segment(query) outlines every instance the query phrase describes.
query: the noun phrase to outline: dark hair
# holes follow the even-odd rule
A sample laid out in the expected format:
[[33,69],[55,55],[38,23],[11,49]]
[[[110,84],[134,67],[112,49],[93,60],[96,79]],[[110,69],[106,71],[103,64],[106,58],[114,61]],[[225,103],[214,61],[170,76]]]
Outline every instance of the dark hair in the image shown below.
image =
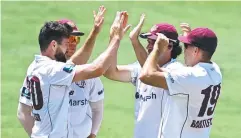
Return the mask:
[[182,49],[179,43],[179,40],[177,43],[173,43],[171,54],[171,58],[176,59],[178,55],[179,56],[182,52]]
[[213,54],[215,53],[213,52],[211,52],[202,50],[202,59],[205,60],[210,60],[211,59]]
[[73,27],[72,27],[67,23],[62,24],[65,26],[70,33],[71,34],[73,30]]
[[71,32],[72,32],[72,29],[56,21],[48,21],[50,22],[46,22],[41,29],[39,35],[39,41],[40,49],[41,51],[45,51],[48,47],[48,46],[51,42],[51,41],[55,40],[58,44],[61,44],[63,39],[63,38],[67,38],[69,37]]

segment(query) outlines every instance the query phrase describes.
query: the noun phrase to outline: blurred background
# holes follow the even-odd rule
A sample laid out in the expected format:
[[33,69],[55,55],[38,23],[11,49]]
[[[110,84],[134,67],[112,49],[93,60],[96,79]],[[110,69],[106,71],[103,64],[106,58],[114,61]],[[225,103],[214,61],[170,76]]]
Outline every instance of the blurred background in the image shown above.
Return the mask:
[[[68,18],[76,22],[80,30],[87,34],[81,38],[79,47],[83,44],[88,34],[93,26],[93,16],[92,11],[97,10],[100,5],[104,5],[107,9],[105,17],[105,21],[101,32],[97,40],[90,62],[106,49],[109,39],[109,30],[117,10],[126,10],[129,14],[129,22],[133,27],[137,24],[142,13],[146,13],[146,18],[142,32],[148,31],[155,23],[166,22],[173,24],[181,34],[179,26],[180,22],[186,22],[190,24],[192,28],[199,27],[207,27],[213,29],[217,34],[219,41],[218,47],[213,59],[222,69],[223,77],[222,92],[217,105],[211,133],[211,138],[241,138],[241,67],[240,54],[241,46],[238,42],[241,36],[241,2],[166,2],[158,1],[148,2],[138,1],[126,2],[128,1],[106,2],[87,2],[80,1],[76,2],[72,1],[64,2],[9,2],[5,1],[1,3],[1,61],[2,79],[1,96],[2,138],[24,138],[28,137],[18,121],[16,116],[19,94],[19,90],[22,84],[27,68],[34,58],[34,54],[39,54],[38,35],[40,29],[45,21],[56,20],[63,18]],[[130,84],[111,81],[101,76],[105,89],[105,103],[104,118],[98,138],[131,138],[133,135],[134,119],[134,100],[135,88]],[[127,34],[121,42],[121,44],[118,55],[118,64],[129,64],[136,61],[135,55]],[[141,40],[144,45],[148,44],[145,40]],[[178,60],[183,61],[183,54]]]

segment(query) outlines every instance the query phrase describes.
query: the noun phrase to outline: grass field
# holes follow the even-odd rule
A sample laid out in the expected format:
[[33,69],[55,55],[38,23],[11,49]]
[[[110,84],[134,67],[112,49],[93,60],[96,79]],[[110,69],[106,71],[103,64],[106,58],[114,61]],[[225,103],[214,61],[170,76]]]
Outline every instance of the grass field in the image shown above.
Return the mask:
[[[192,27],[205,26],[209,27],[215,30],[219,39],[219,45],[217,51],[214,56],[214,61],[218,63],[221,67],[223,75],[223,84],[222,93],[217,106],[211,134],[211,138],[241,138],[241,69],[240,54],[241,46],[238,42],[241,36],[241,2],[2,2],[1,34],[2,38],[1,44],[2,68],[1,106],[2,112],[2,132],[1,134],[2,138],[28,138],[16,117],[16,112],[18,103],[19,91],[28,66],[33,59],[34,54],[40,53],[37,38],[41,26],[45,21],[63,18],[68,18],[76,21],[81,31],[88,33],[93,25],[92,11],[104,4],[107,9],[103,29],[96,43],[95,49],[90,61],[96,57],[107,47],[109,28],[117,10],[128,10],[130,19],[129,22],[135,26],[138,21],[141,13],[146,13],[146,21],[144,25],[143,31],[147,31],[154,23],[163,22],[168,22],[173,24],[178,27],[180,22],[186,22],[190,23]],[[131,138],[133,134],[134,120],[134,89],[132,85],[115,82],[102,78],[105,88],[105,109],[103,122],[98,138]],[[118,58],[119,64],[128,64],[136,61],[136,59],[127,35],[121,43]],[[81,44],[86,37],[85,35],[82,39]]]

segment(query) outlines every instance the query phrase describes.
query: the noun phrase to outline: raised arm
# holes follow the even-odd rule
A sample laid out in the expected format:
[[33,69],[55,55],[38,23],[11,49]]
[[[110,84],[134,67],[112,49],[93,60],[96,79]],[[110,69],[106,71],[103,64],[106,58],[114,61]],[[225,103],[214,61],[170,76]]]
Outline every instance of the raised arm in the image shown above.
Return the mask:
[[113,39],[106,51],[101,54],[93,63],[89,64],[81,65],[77,65],[75,71],[76,69],[75,74],[73,80],[73,82],[77,82],[81,80],[84,80],[101,76],[102,75],[103,75],[110,66],[111,62],[111,58],[113,58],[113,55],[118,48],[120,43],[120,38],[113,38]]
[[164,89],[168,89],[168,88],[164,74],[165,74],[165,70],[161,68],[158,67],[158,60],[161,54],[165,53],[168,49],[169,40],[168,39],[165,35],[161,34],[158,34],[158,37],[155,43],[154,48],[150,55],[148,57],[143,67],[140,75],[140,79],[143,83],[157,87],[163,88]]
[[[126,82],[130,82],[131,80],[131,69],[127,66],[117,66],[117,50],[116,53],[114,53],[111,63],[111,65],[109,69],[105,72],[104,76],[108,78],[109,79],[117,81]],[[125,29],[123,30],[123,34],[127,32],[126,31],[130,28],[130,25],[127,26],[128,19],[128,15],[127,12],[117,12],[117,14],[116,18],[113,23],[111,28],[113,28],[115,24],[116,21],[118,21],[118,16],[119,18],[118,14],[120,15],[121,13],[124,17],[125,15],[124,25]],[[110,32],[110,40],[112,39],[113,33],[113,29],[111,29]]]
[[115,55],[117,52],[118,48],[120,44],[120,41],[123,37],[124,33],[124,24],[125,16],[123,15],[118,14],[115,16],[118,16],[118,20],[114,22],[114,25],[112,26],[114,31],[113,32],[113,36],[111,41],[106,51],[101,54],[94,62],[88,65],[82,65],[76,66],[75,73],[75,75],[73,79],[73,82],[79,82],[77,81],[93,78],[98,77],[104,74],[109,67],[110,67],[112,59]]
[[70,59],[73,63],[77,65],[86,64],[90,57],[93,50],[93,48],[95,44],[96,39],[98,35],[101,30],[104,20],[104,16],[106,9],[104,6],[100,6],[97,15],[95,11],[93,11],[94,19],[94,26],[85,42],[81,48],[76,52],[75,53]]
[[141,68],[144,64],[147,58],[148,54],[144,47],[143,46],[140,42],[139,37],[141,30],[145,20],[145,14],[142,14],[140,18],[140,20],[137,26],[130,32],[129,37],[131,41],[133,47],[138,61],[141,66]]

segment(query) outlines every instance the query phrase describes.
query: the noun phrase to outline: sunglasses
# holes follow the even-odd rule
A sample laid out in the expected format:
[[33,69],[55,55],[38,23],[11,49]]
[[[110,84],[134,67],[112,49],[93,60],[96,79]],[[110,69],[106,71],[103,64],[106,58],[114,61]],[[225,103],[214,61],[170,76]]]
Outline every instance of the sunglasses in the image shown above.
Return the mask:
[[79,36],[75,36],[71,35],[69,38],[69,42],[72,43],[76,43],[77,45],[80,41],[80,37]]

